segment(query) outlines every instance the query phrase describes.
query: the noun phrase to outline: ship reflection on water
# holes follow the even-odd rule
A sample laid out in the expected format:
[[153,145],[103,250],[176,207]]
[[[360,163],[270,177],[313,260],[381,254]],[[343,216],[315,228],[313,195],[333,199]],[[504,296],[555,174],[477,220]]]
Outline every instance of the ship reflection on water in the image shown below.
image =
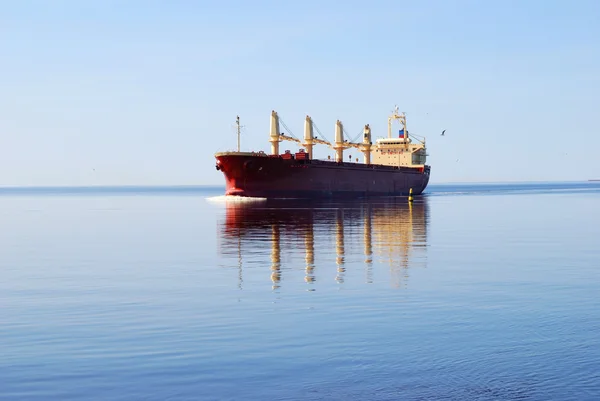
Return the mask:
[[239,288],[242,288],[244,269],[249,268],[266,269],[266,264],[270,264],[270,277],[274,290],[280,287],[285,276],[294,279],[294,271],[303,270],[305,283],[313,284],[317,281],[334,279],[337,283],[344,283],[348,274],[360,273],[362,282],[371,283],[383,274],[398,288],[408,276],[408,268],[426,268],[428,209],[427,198],[417,198],[414,203],[408,203],[406,198],[397,198],[359,201],[311,201],[273,200],[245,203],[231,202],[226,204],[225,217],[218,222],[219,250],[224,257],[234,258],[239,272]]

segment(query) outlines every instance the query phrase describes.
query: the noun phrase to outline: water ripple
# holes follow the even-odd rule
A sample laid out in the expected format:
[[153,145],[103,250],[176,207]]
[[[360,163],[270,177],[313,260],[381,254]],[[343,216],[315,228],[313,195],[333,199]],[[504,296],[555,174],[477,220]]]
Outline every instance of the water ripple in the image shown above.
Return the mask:
[[[348,202],[222,201],[219,190],[133,191],[100,194],[20,193],[0,197],[3,229],[0,233],[0,302],[1,400],[95,399],[310,400],[354,399],[385,400],[592,400],[599,399],[600,332],[599,259],[600,216],[597,212],[598,193],[581,183],[578,188],[565,186],[500,189],[431,186],[431,196],[418,197],[411,205],[403,198]],[[449,196],[445,191],[471,196]]]

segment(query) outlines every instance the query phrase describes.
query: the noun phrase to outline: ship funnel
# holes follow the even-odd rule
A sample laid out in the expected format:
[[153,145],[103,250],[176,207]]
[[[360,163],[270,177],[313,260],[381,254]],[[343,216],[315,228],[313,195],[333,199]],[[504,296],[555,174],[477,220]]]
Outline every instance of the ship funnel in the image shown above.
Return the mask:
[[306,149],[309,159],[313,159],[313,140],[314,136],[313,131],[313,126],[312,122],[311,117],[307,115],[305,119],[304,137],[304,141],[303,145]]
[[336,151],[336,162],[343,162],[343,151],[344,147],[343,132],[343,125],[341,121],[337,119],[336,123],[335,136],[335,144],[334,148]]
[[363,143],[362,150],[364,154],[364,163],[368,165],[370,164],[371,148],[371,132],[370,128],[368,124],[366,124],[364,128]]
[[271,114],[270,134],[271,150],[272,155],[279,155],[279,142],[281,141],[280,136],[279,118],[277,112],[273,110]]

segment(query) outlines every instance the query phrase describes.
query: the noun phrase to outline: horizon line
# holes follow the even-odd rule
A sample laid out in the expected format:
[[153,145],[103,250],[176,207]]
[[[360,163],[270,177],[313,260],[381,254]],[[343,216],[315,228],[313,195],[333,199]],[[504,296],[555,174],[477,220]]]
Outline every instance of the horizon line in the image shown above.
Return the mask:
[[[84,185],[14,185],[4,186],[0,185],[0,190],[13,189],[47,189],[82,188],[137,188],[224,188],[225,184],[86,184]],[[429,183],[428,187],[434,185],[478,185],[493,184],[530,184],[575,183],[600,182],[600,179],[588,179],[586,180],[536,180],[492,181],[449,181]]]

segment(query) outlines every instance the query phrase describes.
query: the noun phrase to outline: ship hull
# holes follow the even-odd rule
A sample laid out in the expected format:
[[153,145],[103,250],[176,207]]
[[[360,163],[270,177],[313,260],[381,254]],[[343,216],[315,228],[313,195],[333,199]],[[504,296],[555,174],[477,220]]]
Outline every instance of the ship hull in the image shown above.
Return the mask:
[[357,163],[339,163],[331,161],[314,160],[285,159],[280,156],[257,155],[253,154],[232,152],[214,155],[217,161],[216,168],[224,174],[226,186],[225,195],[267,198],[359,198],[389,196],[407,196],[411,188],[414,195],[420,195],[429,184],[430,166],[419,168],[368,165]]

